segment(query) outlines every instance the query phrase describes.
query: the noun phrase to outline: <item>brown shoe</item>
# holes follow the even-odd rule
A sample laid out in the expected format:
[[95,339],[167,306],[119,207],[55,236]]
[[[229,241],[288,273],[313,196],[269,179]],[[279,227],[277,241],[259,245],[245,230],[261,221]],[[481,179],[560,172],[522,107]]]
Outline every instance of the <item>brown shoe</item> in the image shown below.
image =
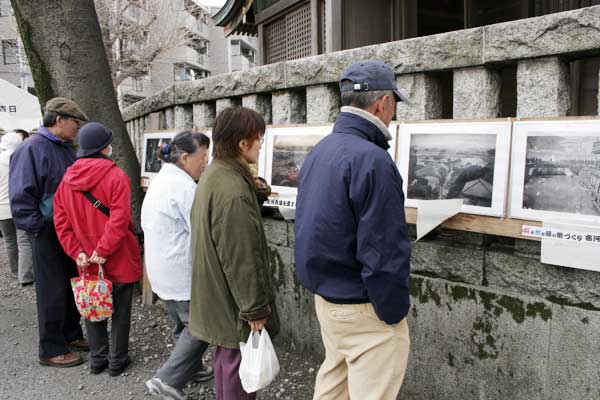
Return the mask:
[[79,351],[90,351],[89,344],[85,339],[80,339],[69,343],[67,344],[73,349]]
[[81,364],[85,361],[82,357],[75,353],[69,353],[49,358],[39,358],[40,365],[61,368],[66,368],[76,366]]

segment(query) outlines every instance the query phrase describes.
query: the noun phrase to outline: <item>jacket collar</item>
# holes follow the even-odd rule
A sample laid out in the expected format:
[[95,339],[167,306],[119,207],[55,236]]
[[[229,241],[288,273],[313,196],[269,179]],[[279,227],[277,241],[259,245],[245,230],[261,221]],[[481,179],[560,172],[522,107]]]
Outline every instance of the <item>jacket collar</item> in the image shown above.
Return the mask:
[[216,159],[212,162],[216,162],[216,163],[232,170],[241,175],[248,184],[252,189],[254,191],[256,191],[256,187],[252,173],[248,164],[245,162],[238,159],[228,158],[222,159]]
[[190,175],[178,166],[171,163],[163,163],[162,168],[161,166],[161,171],[165,170],[164,171],[165,174],[178,176],[196,185],[196,183]]
[[388,140],[391,140],[391,134],[385,125],[377,118],[365,111],[354,107],[346,106],[342,108],[333,128],[333,132],[340,132],[352,134],[359,136],[375,144],[385,150],[389,149]]
[[38,135],[39,134],[52,142],[65,147],[72,148],[73,146],[72,142],[65,142],[63,141],[51,132],[45,127],[40,127],[38,131]]

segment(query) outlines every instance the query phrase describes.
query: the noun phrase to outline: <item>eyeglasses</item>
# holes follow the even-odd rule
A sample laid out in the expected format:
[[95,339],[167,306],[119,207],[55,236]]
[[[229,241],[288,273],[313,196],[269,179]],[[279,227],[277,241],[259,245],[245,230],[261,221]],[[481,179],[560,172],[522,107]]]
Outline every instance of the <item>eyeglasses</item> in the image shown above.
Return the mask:
[[83,121],[76,118],[64,116],[60,116],[65,120],[71,120],[75,122],[77,126],[77,128],[80,128],[82,126],[83,122]]

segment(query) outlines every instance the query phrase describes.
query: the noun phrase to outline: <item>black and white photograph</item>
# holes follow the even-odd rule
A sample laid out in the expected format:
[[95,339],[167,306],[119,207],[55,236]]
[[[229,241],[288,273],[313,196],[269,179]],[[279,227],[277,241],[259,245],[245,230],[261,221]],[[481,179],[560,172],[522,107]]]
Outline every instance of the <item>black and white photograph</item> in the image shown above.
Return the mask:
[[273,191],[279,194],[292,195],[296,195],[300,170],[307,156],[320,140],[330,132],[331,127],[299,127],[297,128],[277,128],[269,129],[268,133],[267,142],[266,162],[267,182],[273,187]]
[[420,201],[433,200],[462,199],[463,203],[462,212],[486,215],[502,216],[504,212],[505,195],[508,173],[508,164],[510,144],[510,122],[474,122],[472,123],[433,123],[401,124],[398,136],[398,164],[404,183],[407,207],[418,207]]
[[297,187],[299,172],[302,165],[309,153],[322,137],[314,135],[306,136],[300,134],[296,135],[274,135],[273,151],[272,172],[271,184],[276,186],[293,187]]
[[496,135],[478,135],[474,134],[450,135],[414,134],[411,138],[407,194],[409,198],[422,200],[463,199],[463,204],[490,207],[492,203]]
[[513,199],[513,215],[535,219],[544,219],[554,214],[558,216],[592,216],[600,219],[600,130],[585,132],[592,126],[588,124],[579,124],[573,121],[568,129],[560,130],[556,124],[546,123],[550,130],[543,130],[536,126],[523,125],[526,130],[522,128],[517,131],[525,137],[515,138],[515,180],[513,184],[513,196],[515,192],[519,196]]

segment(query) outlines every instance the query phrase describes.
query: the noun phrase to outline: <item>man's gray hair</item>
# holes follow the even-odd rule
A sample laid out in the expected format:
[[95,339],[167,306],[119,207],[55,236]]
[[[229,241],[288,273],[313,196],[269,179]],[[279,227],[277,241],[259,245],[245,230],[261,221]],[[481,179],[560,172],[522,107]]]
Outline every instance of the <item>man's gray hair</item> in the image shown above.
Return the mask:
[[345,91],[341,92],[341,102],[342,106],[351,106],[362,109],[366,109],[386,95],[390,96],[390,101],[395,101],[394,93],[390,90],[383,90],[379,91]]

